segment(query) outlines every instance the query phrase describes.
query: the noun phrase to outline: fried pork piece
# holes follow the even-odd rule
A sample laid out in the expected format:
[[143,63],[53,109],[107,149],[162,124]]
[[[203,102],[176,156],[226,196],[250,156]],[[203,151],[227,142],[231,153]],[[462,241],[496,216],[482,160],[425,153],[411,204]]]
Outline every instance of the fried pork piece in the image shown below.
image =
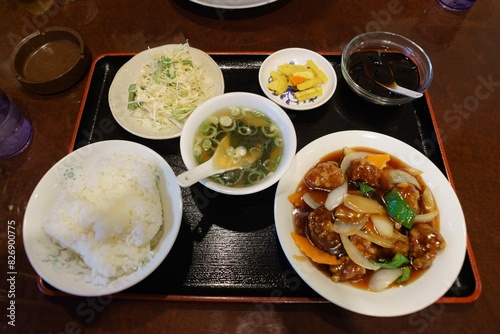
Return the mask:
[[308,222],[306,228],[306,234],[309,239],[316,247],[333,255],[345,255],[339,234],[333,231],[333,218],[331,212],[323,206],[321,206],[310,213],[308,217]]
[[324,162],[320,162],[307,173],[304,178],[304,181],[307,186],[313,189],[325,190],[329,191],[339,186],[345,182],[345,178],[340,168],[336,162],[332,161],[326,161]]
[[410,248],[409,241],[407,237],[404,238],[406,239],[400,239],[395,241],[394,243],[394,247],[390,248],[388,248],[378,247],[379,251],[376,259],[374,259],[378,262],[389,262],[395,255],[399,253],[407,257],[408,257]]
[[375,244],[357,235],[353,235],[349,237],[351,241],[362,254],[369,259],[374,260],[378,259],[380,251],[380,247]]
[[402,182],[404,183],[400,183],[395,186],[396,189],[402,196],[411,207],[415,210],[417,214],[420,213],[420,204],[419,206],[421,194],[419,190],[413,184],[406,182]]
[[348,171],[349,178],[354,181],[361,181],[373,187],[378,187],[379,183],[380,173],[379,169],[371,162],[367,161],[364,159],[359,159],[351,161]]
[[348,256],[344,256],[339,259],[343,262],[338,265],[332,265],[328,268],[331,274],[331,279],[336,282],[345,281],[357,278],[361,278],[366,272],[365,268],[358,265],[351,260]]
[[409,233],[410,245],[410,255],[412,258],[412,266],[416,269],[425,269],[430,267],[438,252],[443,250],[446,246],[446,244],[440,233],[433,228],[430,224],[424,223],[417,224],[414,224]]

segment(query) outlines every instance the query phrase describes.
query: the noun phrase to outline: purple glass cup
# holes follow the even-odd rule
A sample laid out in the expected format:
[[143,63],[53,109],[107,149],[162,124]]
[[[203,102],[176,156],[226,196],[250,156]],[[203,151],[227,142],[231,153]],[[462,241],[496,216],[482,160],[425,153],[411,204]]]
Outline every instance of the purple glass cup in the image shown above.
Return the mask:
[[24,151],[31,143],[33,136],[33,129],[29,122],[20,113],[16,106],[6,94],[0,89],[0,159],[14,156]]
[[437,0],[438,3],[443,7],[449,10],[456,11],[461,11],[469,9],[473,6],[476,1],[477,0]]

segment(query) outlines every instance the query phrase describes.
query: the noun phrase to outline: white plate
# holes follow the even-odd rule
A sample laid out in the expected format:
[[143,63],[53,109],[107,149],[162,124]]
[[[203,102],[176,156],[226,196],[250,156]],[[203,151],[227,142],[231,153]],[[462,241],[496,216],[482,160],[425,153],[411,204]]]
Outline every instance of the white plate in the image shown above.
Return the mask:
[[233,9],[242,9],[256,7],[265,5],[274,2],[278,0],[189,0],[192,2],[202,5],[210,7],[218,8]]
[[[348,310],[366,315],[386,317],[406,315],[420,310],[432,304],[445,294],[453,284],[462,267],[466,251],[466,226],[462,208],[454,191],[447,179],[435,165],[425,156],[410,146],[396,139],[378,133],[362,131],[345,131],[324,136],[314,141],[298,152],[288,171],[279,182],[275,199],[275,221],[279,240],[288,260],[301,278],[313,289],[327,300]],[[290,235],[294,230],[292,220],[292,206],[287,197],[295,191],[300,181],[308,170],[320,159],[329,153],[342,149],[347,146],[356,147],[369,147],[389,153],[406,163],[423,171],[422,177],[434,195],[440,211],[440,231],[447,244],[445,250],[438,255],[430,268],[417,280],[401,288],[392,288],[379,292],[371,292],[356,288],[346,283],[335,283],[313,266],[309,261],[301,260],[304,256],[293,241]]]
[[[182,205],[180,189],[176,181],[174,173],[166,161],[158,154],[145,146],[132,142],[113,140],[100,142],[83,147],[71,153],[59,161],[45,174],[36,187],[29,200],[26,210],[23,225],[23,240],[26,253],[31,264],[37,273],[48,283],[61,291],[74,295],[83,296],[96,296],[112,294],[128,288],[144,279],[159,266],[168,254],[176,239],[180,227],[182,216]],[[46,253],[56,247],[45,232],[43,226],[62,191],[62,183],[64,179],[64,173],[72,168],[91,169],[101,158],[114,154],[114,152],[126,152],[135,155],[138,159],[147,158],[158,165],[160,172],[160,191],[164,217],[164,232],[155,251],[156,253],[149,263],[135,272],[112,281],[108,286],[97,286],[85,281],[85,277],[90,271],[81,267],[76,258],[67,260],[61,259],[59,263],[52,263],[43,258]]]
[[[173,124],[172,126],[160,129],[155,128],[151,122],[130,116],[131,111],[127,109],[128,99],[128,90],[130,85],[137,82],[141,70],[144,65],[151,62],[152,56],[173,50],[179,46],[179,44],[169,44],[142,51],[133,57],[120,68],[113,80],[109,90],[109,105],[113,116],[119,125],[131,133],[144,138],[153,139],[166,139],[179,137],[182,130]],[[211,94],[208,98],[224,93],[224,81],[222,71],[216,62],[206,53],[190,46],[189,51],[192,58],[195,63],[203,66],[206,73],[206,80],[210,80],[213,87]]]
[[[308,110],[319,107],[329,101],[336,89],[337,83],[337,78],[336,73],[333,67],[326,58],[315,52],[310,50],[299,48],[288,48],[275,52],[266,58],[259,69],[259,83],[262,90],[266,96],[284,108],[296,110]],[[296,64],[305,65],[308,60],[313,60],[320,69],[325,73],[328,78],[328,82],[322,85],[323,89],[323,94],[315,99],[299,102],[295,97],[291,89],[288,89],[285,93],[278,96],[266,87],[270,80],[270,74],[272,70],[276,71],[279,65],[291,63],[292,62]]]

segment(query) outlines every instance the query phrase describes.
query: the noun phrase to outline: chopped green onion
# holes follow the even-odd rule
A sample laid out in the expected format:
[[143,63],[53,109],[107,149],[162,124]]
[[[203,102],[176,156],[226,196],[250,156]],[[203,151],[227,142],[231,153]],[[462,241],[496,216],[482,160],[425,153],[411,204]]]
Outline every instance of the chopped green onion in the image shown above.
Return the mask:
[[199,156],[201,155],[202,151],[202,149],[200,145],[195,145],[193,149],[193,154],[198,157]]
[[242,115],[241,109],[238,107],[235,107],[231,108],[231,115],[236,118],[240,118]]
[[200,132],[203,136],[203,138],[214,138],[217,136],[218,132],[217,127],[214,125],[207,122],[203,122],[199,127],[199,130]]
[[263,134],[267,137],[271,137],[275,136],[279,129],[276,125],[272,124],[271,126],[267,127],[263,126],[262,129]]
[[246,124],[245,124],[238,127],[238,133],[240,133],[242,135],[248,136],[252,136],[256,134],[258,130],[258,128],[254,126]]
[[201,147],[202,147],[203,150],[210,150],[208,149],[212,148],[212,143],[209,139],[205,139],[202,143]]
[[204,134],[207,133],[210,128],[210,124],[207,122],[202,122],[199,127],[199,131]]
[[231,117],[227,116],[222,116],[219,121],[221,126],[226,128],[230,127],[233,123],[233,121]]
[[394,219],[397,222],[401,224],[406,228],[411,229],[416,213],[397,190],[393,188],[393,189],[384,196],[387,211],[390,217]]
[[261,171],[254,171],[250,173],[247,178],[250,184],[254,184],[259,182],[266,177],[265,176]]
[[279,163],[273,159],[268,159],[263,162],[263,164],[264,168],[269,171],[275,171],[279,165]]

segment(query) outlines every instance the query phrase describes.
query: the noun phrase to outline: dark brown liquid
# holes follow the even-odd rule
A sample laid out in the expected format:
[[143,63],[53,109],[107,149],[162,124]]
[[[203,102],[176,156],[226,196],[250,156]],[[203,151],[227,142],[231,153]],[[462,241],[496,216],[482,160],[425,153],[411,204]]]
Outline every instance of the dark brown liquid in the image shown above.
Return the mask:
[[390,86],[395,82],[400,86],[413,90],[418,90],[419,86],[420,78],[417,65],[404,54],[396,52],[365,51],[353,53],[346,65],[350,76],[357,84],[366,90],[378,96],[390,98],[398,98],[402,95],[389,91],[377,82]]

